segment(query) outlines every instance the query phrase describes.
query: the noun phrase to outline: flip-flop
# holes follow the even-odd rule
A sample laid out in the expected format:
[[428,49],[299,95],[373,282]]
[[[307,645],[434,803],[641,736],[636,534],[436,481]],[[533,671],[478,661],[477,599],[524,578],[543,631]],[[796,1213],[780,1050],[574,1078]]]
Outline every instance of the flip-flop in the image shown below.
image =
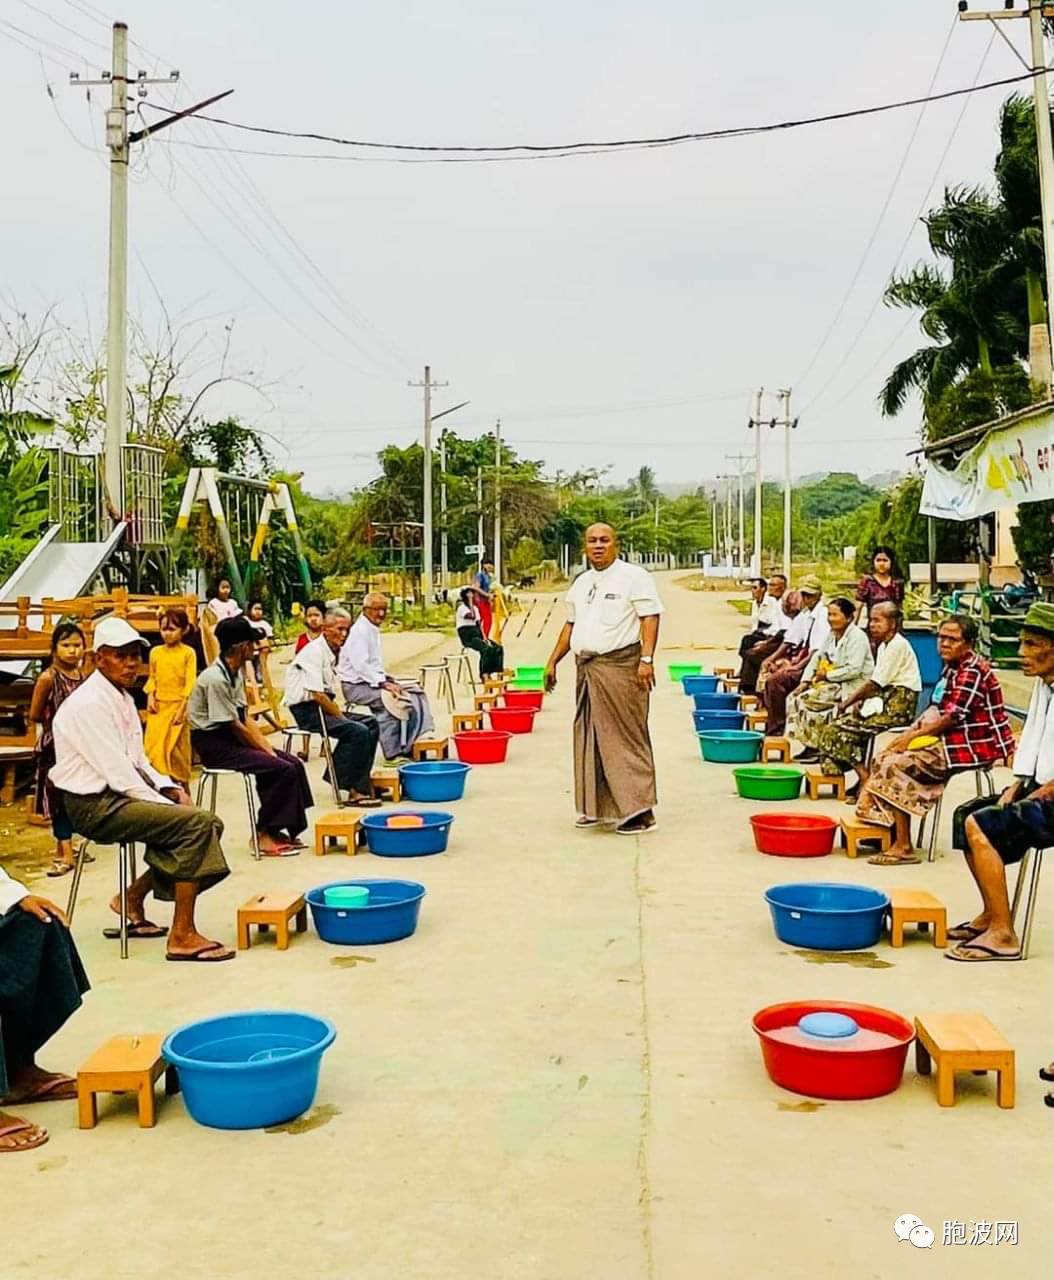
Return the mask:
[[1054,1091],[1048,1091],[1044,1096],[1044,1104],[1049,1107],[1054,1108]]
[[282,843],[274,849],[269,850],[261,848],[259,852],[262,858],[280,858],[298,856],[304,846],[299,846],[287,843]]
[[[169,930],[167,926],[162,926],[147,920],[136,922],[129,922],[127,926],[127,934],[128,938],[151,939],[162,938],[168,934]],[[105,928],[102,932],[105,939],[120,939],[121,931],[119,926]]]
[[945,952],[945,958],[960,962],[973,963],[1007,961],[1021,961],[1021,952],[1013,953],[1004,953],[998,952],[986,945],[973,942],[961,944]]
[[[964,921],[948,930],[946,935],[948,939],[955,941],[970,941],[975,938],[981,936],[985,930],[972,925],[970,921]],[[1054,1075],[1050,1078],[1054,1082]]]
[[45,874],[49,878],[59,878],[68,874],[74,870],[74,864],[61,862],[55,860]]
[[365,808],[369,809],[381,807],[383,802],[379,797],[359,797],[357,798],[349,798],[348,803],[349,807]]
[[[235,951],[221,943],[211,943],[193,952],[184,954],[166,953],[166,960],[172,962],[218,963],[235,958]],[[225,953],[213,955],[209,954],[214,952]]]
[[59,1074],[26,1093],[10,1093],[2,1099],[3,1107],[14,1106],[19,1107],[41,1102],[76,1099],[77,1095],[76,1079]]
[[578,828],[588,828],[599,824],[599,820],[594,818],[590,818],[584,815],[577,818],[574,825]]
[[1054,1082],[1054,1072],[1050,1072],[1045,1068],[1040,1068],[1038,1072],[1039,1078],[1046,1082]]
[[890,866],[913,865],[921,863],[921,858],[913,855],[905,858],[897,857],[886,854],[878,854],[868,858],[868,864],[880,866]]
[[[48,1131],[30,1122],[16,1120],[12,1123],[0,1125],[0,1153],[15,1153],[32,1150],[41,1146],[48,1142],[49,1136]],[[33,1131],[37,1134],[33,1139],[16,1146],[4,1146],[2,1140],[19,1134]]]

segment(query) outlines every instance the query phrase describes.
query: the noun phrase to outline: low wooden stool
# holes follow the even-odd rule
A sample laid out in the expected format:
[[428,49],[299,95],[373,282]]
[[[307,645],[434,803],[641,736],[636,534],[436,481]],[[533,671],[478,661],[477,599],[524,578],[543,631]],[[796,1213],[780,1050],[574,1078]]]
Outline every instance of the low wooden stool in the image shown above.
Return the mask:
[[775,760],[779,762],[789,762],[791,758],[791,748],[789,739],[785,737],[766,737],[761,747],[761,760],[763,764]]
[[257,925],[260,933],[266,933],[272,925],[276,930],[276,946],[278,950],[287,950],[289,943],[289,921],[295,916],[297,932],[305,932],[307,928],[307,909],[303,895],[290,891],[278,891],[256,894],[240,907],[237,914],[237,949],[247,949],[250,945],[250,926]]
[[314,823],[315,853],[319,857],[327,852],[330,843],[345,842],[345,853],[349,856],[354,856],[363,838],[361,820],[366,811],[359,809],[345,809],[328,813],[319,817]]
[[454,713],[452,717],[452,733],[457,733],[462,731],[483,730],[483,712],[478,710],[471,712],[464,712]]
[[81,1129],[94,1128],[97,1122],[97,1095],[101,1093],[135,1093],[137,1097],[139,1127],[153,1127],[156,1122],[155,1080],[165,1072],[165,1091],[169,1096],[179,1091],[176,1069],[167,1065],[161,1055],[162,1035],[151,1034],[139,1036],[115,1036],[94,1052],[77,1073],[78,1107],[78,1124]]
[[474,701],[474,708],[478,713],[498,705],[500,696],[496,693],[475,694]]
[[447,737],[434,737],[430,738],[420,737],[412,745],[412,760],[417,761],[427,760],[433,757],[438,760],[446,760],[449,755],[449,741]]
[[755,694],[740,694],[740,709],[746,713],[759,706],[760,698]]
[[402,796],[400,775],[397,768],[381,769],[372,770],[370,777],[371,792],[375,796],[382,795],[387,792],[394,803],[400,803]]
[[715,667],[713,673],[716,677],[735,677],[735,667]]
[[738,677],[730,676],[725,676],[720,678],[720,683],[722,687],[722,691],[726,693],[734,693],[738,691],[739,682]]
[[1015,1051],[984,1014],[977,1012],[960,1013],[933,1013],[915,1018],[916,1038],[916,1068],[919,1075],[930,1075],[932,1060],[937,1060],[937,1101],[940,1106],[950,1107],[955,1104],[954,1078],[956,1071],[971,1071],[979,1075],[991,1070],[997,1073],[996,1101],[1001,1108],[1013,1108],[1015,1103]]
[[904,926],[908,923],[918,924],[920,930],[925,931],[929,925],[933,925],[933,945],[943,949],[947,944],[947,913],[945,905],[931,893],[925,890],[906,888],[894,888],[889,891],[891,905],[889,913],[890,927],[890,942],[893,947],[902,947],[904,943]]
[[768,719],[768,715],[766,711],[762,710],[748,710],[745,714],[745,727],[752,731],[759,730],[763,731]]
[[485,692],[491,692],[504,693],[507,682],[504,677],[488,676],[483,681],[483,687]]
[[861,845],[878,842],[877,852],[884,853],[891,847],[892,835],[890,828],[863,821],[853,816],[841,820],[841,841],[848,857],[854,859],[858,857]]
[[820,799],[820,789],[830,787],[832,790],[832,798],[839,800],[845,800],[846,784],[844,775],[826,775],[818,771],[808,771],[805,776],[806,787],[809,798],[813,800]]

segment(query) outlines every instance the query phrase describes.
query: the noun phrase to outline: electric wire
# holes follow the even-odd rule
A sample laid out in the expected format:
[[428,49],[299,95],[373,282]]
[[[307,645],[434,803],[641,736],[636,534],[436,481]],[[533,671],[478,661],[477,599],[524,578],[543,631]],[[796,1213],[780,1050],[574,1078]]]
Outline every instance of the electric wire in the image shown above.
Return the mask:
[[90,37],[60,21],[52,15],[29,0],[20,0],[21,5],[43,17],[57,27],[94,46],[104,50],[108,55],[110,52],[110,46],[103,44],[103,42]]

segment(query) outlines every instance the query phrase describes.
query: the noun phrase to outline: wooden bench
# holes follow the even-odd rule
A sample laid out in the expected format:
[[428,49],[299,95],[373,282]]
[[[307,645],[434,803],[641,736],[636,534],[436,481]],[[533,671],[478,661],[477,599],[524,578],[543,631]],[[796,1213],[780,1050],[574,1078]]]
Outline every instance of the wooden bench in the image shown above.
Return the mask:
[[361,820],[366,811],[359,809],[345,809],[321,815],[315,822],[314,829],[315,846],[314,851],[317,857],[327,853],[330,843],[344,842],[347,856],[354,856],[363,838]]
[[791,762],[791,747],[789,739],[785,737],[766,737],[761,747],[761,763],[767,763],[775,760],[781,762]]
[[483,730],[483,712],[478,710],[470,712],[457,712],[452,715],[452,734],[464,731]]
[[890,942],[893,947],[902,947],[904,943],[904,925],[911,923],[916,924],[923,932],[933,925],[933,946],[943,949],[947,944],[947,910],[945,905],[931,893],[925,890],[909,888],[892,888],[889,892],[891,904],[888,914],[890,925]]
[[953,1106],[955,1102],[954,1076],[957,1071],[970,1071],[980,1075],[990,1070],[997,1073],[996,1101],[1001,1108],[1013,1108],[1015,1101],[1015,1051],[984,1014],[977,1012],[961,1013],[932,1013],[915,1019],[916,1037],[916,1068],[919,1075],[930,1075],[933,1060],[937,1068],[937,1101],[940,1106]]
[[178,1092],[178,1079],[175,1068],[167,1065],[161,1055],[162,1035],[151,1034],[136,1036],[115,1036],[94,1052],[79,1070],[77,1076],[78,1104],[78,1124],[81,1129],[91,1129],[98,1123],[97,1095],[101,1093],[136,1093],[139,1127],[153,1127],[156,1122],[155,1082],[162,1073],[166,1074],[165,1092],[170,1095]]
[[413,761],[427,760],[433,757],[438,760],[446,760],[449,755],[449,739],[445,737],[419,737],[412,745],[411,751]]
[[255,895],[244,903],[237,911],[237,949],[248,949],[250,945],[250,926],[256,925],[260,933],[267,933],[272,926],[276,929],[276,949],[288,950],[290,933],[289,922],[295,916],[296,932],[305,932],[307,928],[307,909],[303,895],[290,891],[279,890]]
[[397,768],[381,768],[372,771],[370,777],[371,792],[375,796],[382,796],[386,791],[394,803],[398,803],[402,800],[401,779]]
[[827,775],[817,771],[808,771],[805,776],[805,781],[808,797],[813,800],[819,800],[821,789],[831,788],[833,799],[844,800],[846,791],[845,775]]
[[892,835],[890,828],[863,821],[854,816],[840,820],[841,842],[846,851],[847,857],[855,859],[859,854],[861,845],[877,843],[877,852],[884,853],[891,847]]
[[499,704],[500,695],[496,693],[475,694],[474,701],[474,709],[479,712],[495,707]]

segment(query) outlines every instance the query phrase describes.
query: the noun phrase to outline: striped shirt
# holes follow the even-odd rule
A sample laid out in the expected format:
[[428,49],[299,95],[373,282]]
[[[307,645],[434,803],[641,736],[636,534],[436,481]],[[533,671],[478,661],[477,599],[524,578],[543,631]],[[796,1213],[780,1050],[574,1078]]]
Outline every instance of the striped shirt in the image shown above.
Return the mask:
[[954,769],[982,765],[1011,757],[1015,749],[1015,741],[1004,704],[1001,686],[988,662],[975,653],[971,653],[959,663],[945,667],[943,677],[945,685],[939,708],[942,716],[951,717],[952,725],[943,738],[949,766]]

